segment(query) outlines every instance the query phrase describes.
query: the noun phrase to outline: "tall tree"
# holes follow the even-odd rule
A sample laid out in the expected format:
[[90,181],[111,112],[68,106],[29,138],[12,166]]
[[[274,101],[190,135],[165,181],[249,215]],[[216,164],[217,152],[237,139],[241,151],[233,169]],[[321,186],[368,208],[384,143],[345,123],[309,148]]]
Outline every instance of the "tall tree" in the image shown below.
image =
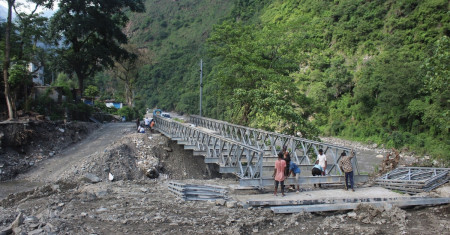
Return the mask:
[[96,72],[101,70],[105,67],[112,67],[115,59],[119,60],[128,56],[128,52],[119,45],[127,43],[127,37],[121,30],[129,20],[125,12],[126,8],[134,12],[143,12],[145,8],[142,0],[61,0],[59,3],[59,9],[52,18],[51,25],[52,35],[61,39],[64,45],[58,52],[61,57],[77,76],[80,90],[83,91],[83,85],[84,81]]
[[16,115],[15,108],[15,103],[14,103],[10,93],[10,89],[8,79],[9,81],[9,75],[10,59],[11,45],[11,41],[12,15],[12,10],[14,3],[15,5],[15,0],[7,0],[8,6],[8,13],[6,25],[5,36],[5,50],[4,54],[5,54],[3,65],[3,73],[5,94],[5,98],[7,103],[9,120],[14,119],[15,119]]
[[[5,97],[8,109],[8,119],[11,120],[16,118],[16,108],[15,99],[13,99],[11,92],[10,82],[9,76],[11,60],[11,47],[12,49],[11,36],[13,27],[12,18],[12,9],[15,8],[16,0],[6,0],[8,4],[7,11],[8,9],[8,13],[5,32],[5,45],[3,67],[3,77],[4,81]],[[38,8],[38,7],[42,6],[47,8],[51,8],[54,0],[30,0],[28,1],[35,4],[35,8],[30,15],[33,16]],[[28,31],[24,32],[24,37],[30,36]],[[15,83],[18,80],[14,79]]]
[[128,106],[133,106],[134,92],[136,82],[139,75],[139,70],[144,64],[149,62],[149,58],[148,58],[134,45],[128,45],[124,48],[132,55],[127,58],[116,60],[115,65],[112,71],[117,78],[124,82],[125,86],[125,99]]
[[292,134],[299,132],[306,137],[314,138],[318,131],[308,123],[307,118],[312,114],[310,100],[292,84],[296,81],[287,75],[298,69],[297,62],[290,59],[290,53],[294,54],[295,49],[292,44],[290,36],[277,33],[276,27],[257,28],[233,22],[225,22],[221,25],[217,25],[208,40],[212,56],[219,58],[220,62],[213,70],[214,75],[219,81],[221,98],[230,100],[227,105],[228,117],[234,121],[242,124]]

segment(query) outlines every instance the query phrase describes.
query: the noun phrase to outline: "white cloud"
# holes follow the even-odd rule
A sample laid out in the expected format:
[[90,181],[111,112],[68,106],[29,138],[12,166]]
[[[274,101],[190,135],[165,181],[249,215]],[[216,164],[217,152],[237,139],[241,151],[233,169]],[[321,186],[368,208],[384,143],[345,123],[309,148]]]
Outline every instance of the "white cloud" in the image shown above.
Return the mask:
[[[30,13],[33,9],[34,10],[35,5],[25,0],[16,0],[16,3],[20,3],[21,5],[17,10],[20,12]],[[0,5],[6,8],[8,7],[6,0],[1,0],[0,3]],[[37,12],[46,12],[50,10],[48,9],[46,9],[42,7],[38,8]],[[52,11],[56,11],[58,7],[57,6],[57,2],[55,2]]]

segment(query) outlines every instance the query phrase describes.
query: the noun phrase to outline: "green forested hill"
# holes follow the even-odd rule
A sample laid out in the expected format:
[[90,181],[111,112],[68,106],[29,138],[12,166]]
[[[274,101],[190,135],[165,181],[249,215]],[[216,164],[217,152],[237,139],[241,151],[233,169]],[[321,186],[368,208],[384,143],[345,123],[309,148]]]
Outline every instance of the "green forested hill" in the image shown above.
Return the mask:
[[147,13],[133,16],[133,22],[127,29],[134,42],[140,44],[152,55],[153,63],[142,69],[139,82],[139,105],[149,107],[158,107],[191,113],[198,113],[198,63],[201,56],[206,62],[204,111],[207,116],[228,120],[246,125],[295,134],[313,138],[319,134],[331,135],[385,144],[389,147],[404,147],[442,157],[450,162],[450,136],[449,45],[450,23],[449,2],[444,0],[375,0],[371,1],[361,0],[328,1],[320,0],[267,0],[261,1],[237,0],[233,3],[214,1],[153,1],[147,1]]
[[[142,68],[137,86],[137,103],[139,107],[156,107],[168,110],[175,110],[198,114],[199,78],[200,59],[206,56],[204,44],[212,29],[213,25],[219,23],[222,18],[229,15],[232,9],[232,1],[206,0],[186,0],[180,1],[146,0],[146,13],[135,14],[130,17],[131,22],[125,30],[130,37],[130,43],[135,44],[150,57],[151,63]],[[205,62],[206,72],[212,63]]]

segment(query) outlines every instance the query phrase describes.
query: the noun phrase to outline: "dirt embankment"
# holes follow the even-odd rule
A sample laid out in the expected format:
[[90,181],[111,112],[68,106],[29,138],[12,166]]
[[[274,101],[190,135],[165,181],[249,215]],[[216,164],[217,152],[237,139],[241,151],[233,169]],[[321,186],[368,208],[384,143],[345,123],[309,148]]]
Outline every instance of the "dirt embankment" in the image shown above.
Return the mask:
[[25,172],[34,167],[39,162],[46,159],[51,158],[67,147],[82,140],[94,130],[98,128],[99,124],[80,122],[74,122],[68,123],[44,121],[37,121],[35,122],[17,122],[13,123],[9,122],[0,123],[0,181],[9,180],[13,178],[17,175]]

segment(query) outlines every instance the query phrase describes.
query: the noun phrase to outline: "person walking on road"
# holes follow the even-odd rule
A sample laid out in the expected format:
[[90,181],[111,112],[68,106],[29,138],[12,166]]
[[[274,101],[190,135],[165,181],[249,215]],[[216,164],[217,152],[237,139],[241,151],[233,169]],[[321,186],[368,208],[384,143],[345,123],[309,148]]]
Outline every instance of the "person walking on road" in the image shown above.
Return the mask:
[[352,165],[351,160],[354,156],[354,153],[352,148],[350,156],[346,156],[346,153],[344,152],[341,153],[341,158],[339,162],[339,166],[341,170],[341,171],[345,172],[345,190],[348,190],[348,185],[349,187],[348,181],[350,181],[350,184],[352,191],[356,191],[354,189],[353,173],[353,169]]
[[273,175],[275,182],[275,186],[274,195],[277,196],[277,191],[279,183],[281,187],[282,196],[285,196],[284,189],[285,172],[286,164],[285,160],[283,160],[283,153],[278,153],[278,158],[275,163],[275,166]]

